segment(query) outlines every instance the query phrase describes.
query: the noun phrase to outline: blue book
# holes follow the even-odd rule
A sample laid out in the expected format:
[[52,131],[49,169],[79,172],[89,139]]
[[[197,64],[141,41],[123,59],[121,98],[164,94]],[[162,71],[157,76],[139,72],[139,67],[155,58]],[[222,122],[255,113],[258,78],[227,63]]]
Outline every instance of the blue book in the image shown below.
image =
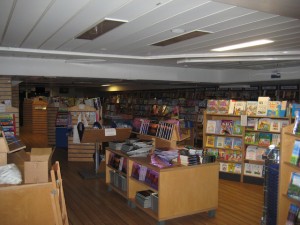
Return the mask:
[[292,117],[295,117],[295,111],[300,111],[300,104],[296,103],[293,103],[292,106]]

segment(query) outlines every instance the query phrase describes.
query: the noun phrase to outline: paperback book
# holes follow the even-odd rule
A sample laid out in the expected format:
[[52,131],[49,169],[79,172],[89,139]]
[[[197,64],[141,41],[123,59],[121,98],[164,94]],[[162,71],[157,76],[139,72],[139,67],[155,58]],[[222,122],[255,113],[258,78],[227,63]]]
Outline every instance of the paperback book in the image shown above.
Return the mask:
[[258,103],[257,101],[247,101],[246,108],[246,115],[251,116],[256,116],[257,111],[257,107]]
[[218,113],[223,114],[227,114],[229,109],[229,100],[218,100]]
[[280,132],[281,130],[281,122],[280,120],[272,119],[271,122],[270,127],[270,131],[273,132]]
[[272,134],[270,133],[259,133],[259,139],[258,144],[259,146],[268,147],[271,145],[272,139]]
[[237,115],[244,115],[246,111],[246,101],[236,101],[234,111],[234,113],[232,114]]
[[294,171],[291,175],[290,183],[289,184],[287,193],[288,197],[292,198],[296,200],[300,201],[300,174],[295,172]]
[[217,137],[213,136],[207,136],[206,143],[206,147],[215,147],[215,140],[216,142],[215,138]]
[[267,116],[271,116],[278,117],[280,116],[281,105],[281,101],[269,101],[268,103]]
[[233,138],[233,149],[236,150],[241,150],[242,148],[242,139],[240,138]]
[[299,164],[300,150],[300,142],[299,140],[295,140],[293,147],[292,153],[290,161],[291,164],[296,166],[300,166]]
[[245,135],[245,144],[250,144],[257,145],[258,143],[258,139],[259,141],[258,137],[258,133],[256,132],[246,132]]
[[260,118],[258,121],[258,126],[257,130],[266,131],[270,131],[271,123],[272,120],[268,118]]
[[259,97],[258,99],[257,110],[256,115],[259,116],[267,116],[268,107],[270,98],[268,97]]
[[233,134],[236,135],[242,135],[242,130],[241,121],[239,120],[235,120],[233,123]]
[[218,100],[213,99],[209,99],[208,101],[207,99],[207,113],[218,113],[218,107],[219,109],[218,104]]
[[233,114],[234,112],[236,100],[231,100],[230,99],[229,104],[228,114]]
[[215,134],[219,133],[221,124],[221,121],[219,120],[207,120],[206,131],[206,133],[210,133]]
[[233,147],[233,138],[231,137],[225,137],[224,142],[224,148],[227,149],[232,149]]
[[221,120],[221,125],[220,134],[227,135],[225,134],[229,134],[229,135],[233,133],[233,120]]

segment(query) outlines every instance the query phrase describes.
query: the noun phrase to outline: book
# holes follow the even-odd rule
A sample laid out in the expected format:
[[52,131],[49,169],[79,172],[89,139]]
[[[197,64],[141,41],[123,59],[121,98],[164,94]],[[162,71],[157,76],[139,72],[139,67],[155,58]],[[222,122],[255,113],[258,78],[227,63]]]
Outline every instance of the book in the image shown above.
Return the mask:
[[250,130],[257,130],[258,124],[258,118],[248,118],[247,121],[247,129]]
[[252,175],[252,164],[246,163],[244,165],[244,174],[247,175]]
[[213,136],[207,136],[206,143],[206,147],[215,147],[215,138],[217,137]]
[[271,122],[270,127],[270,131],[273,132],[280,132],[281,130],[281,122],[280,120],[272,119]]
[[285,117],[286,115],[287,105],[287,101],[282,101],[281,103],[281,107],[279,116],[281,117]]
[[218,113],[223,114],[227,114],[229,109],[229,100],[218,100]]
[[267,116],[267,112],[269,103],[268,103],[270,99],[269,97],[258,97],[257,111],[256,114],[258,116]]
[[242,135],[242,130],[241,121],[239,120],[235,120],[233,123],[233,130],[232,134],[237,135]]
[[224,134],[232,134],[233,132],[233,120],[221,120],[221,123],[220,134],[226,135]]
[[271,144],[276,146],[277,147],[281,146],[280,145],[280,139],[281,135],[279,134],[272,134],[272,140]]
[[263,165],[253,164],[252,163],[251,174],[252,175],[258,177],[263,177]]
[[220,171],[223,172],[228,172],[228,163],[220,163]]
[[233,114],[234,112],[234,111],[236,100],[230,100],[229,103],[228,114]]
[[281,101],[269,101],[268,103],[267,116],[272,116],[279,117],[281,108]]
[[220,148],[224,148],[224,145],[225,137],[218,136],[216,140],[216,146],[214,147]]
[[218,100],[213,99],[209,99],[208,101],[207,99],[207,113],[218,113]]
[[237,115],[245,115],[246,109],[246,101],[236,101],[234,109],[234,113],[232,114]]
[[242,168],[242,165],[237,163],[236,162],[233,173],[240,174],[241,174],[242,170],[241,172]]
[[257,106],[258,102],[256,101],[247,101],[246,104],[246,115],[251,116],[255,116],[257,112]]
[[250,145],[248,146],[247,146],[246,150],[246,154],[245,159],[250,160],[256,160],[257,147],[255,146]]
[[258,125],[257,130],[266,131],[270,131],[271,123],[272,119],[268,118],[260,118],[258,121]]
[[259,138],[258,145],[260,146],[269,147],[271,145],[272,139],[272,134],[270,133],[259,133]]
[[244,138],[245,138],[244,142],[245,140],[245,144],[251,144],[255,145],[258,144],[258,133],[254,132],[246,132]]
[[296,225],[300,223],[300,212],[299,214],[300,208],[295,204],[291,203],[289,207],[289,209],[286,223],[284,224],[287,225]]
[[292,107],[291,114],[292,112],[292,117],[295,117],[295,113],[296,111],[300,111],[300,104],[298,103],[292,103]]
[[206,128],[206,132],[209,133],[215,134],[219,132],[220,128],[221,121],[219,120],[207,120]]
[[263,161],[265,160],[261,157],[265,154],[266,151],[266,148],[260,147],[259,146],[256,150],[256,160],[259,161]]
[[295,172],[292,172],[291,175],[290,182],[289,184],[287,193],[288,197],[289,197],[296,200],[300,201],[300,174]]
[[233,147],[233,138],[231,137],[225,137],[224,142],[224,148],[228,149],[232,149]]
[[290,160],[290,163],[293,165],[299,166],[300,150],[300,140],[295,140],[294,143],[292,153]]
[[237,150],[241,150],[242,148],[242,139],[240,138],[233,138],[233,149]]
[[132,177],[138,180],[139,178],[140,165],[134,162],[132,166],[132,168],[131,177]]

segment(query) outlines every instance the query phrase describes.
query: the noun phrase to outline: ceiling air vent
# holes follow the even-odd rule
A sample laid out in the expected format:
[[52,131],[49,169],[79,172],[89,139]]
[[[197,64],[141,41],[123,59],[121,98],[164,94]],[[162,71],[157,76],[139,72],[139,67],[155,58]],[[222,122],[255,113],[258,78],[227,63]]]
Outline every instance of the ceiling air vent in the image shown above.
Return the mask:
[[158,46],[165,46],[169,45],[183,41],[197,37],[203,36],[204,35],[209,34],[208,32],[200,31],[195,31],[188,33],[169,39],[159,42],[153,44],[151,45]]
[[105,19],[105,20],[98,24],[82,34],[77,37],[76,38],[76,39],[80,39],[93,40],[101,35],[127,22],[125,21],[115,20],[109,19]]

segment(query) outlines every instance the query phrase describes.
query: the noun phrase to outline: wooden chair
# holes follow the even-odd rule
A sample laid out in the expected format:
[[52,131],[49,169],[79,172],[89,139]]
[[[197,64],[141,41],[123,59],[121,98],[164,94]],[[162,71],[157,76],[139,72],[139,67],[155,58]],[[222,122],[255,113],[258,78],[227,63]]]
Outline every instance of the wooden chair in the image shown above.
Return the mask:
[[62,182],[61,174],[60,169],[59,163],[57,160],[52,166],[52,168],[50,172],[52,184],[53,186],[53,190],[51,194],[52,203],[52,207],[54,211],[56,223],[58,225],[69,225],[66,207]]

